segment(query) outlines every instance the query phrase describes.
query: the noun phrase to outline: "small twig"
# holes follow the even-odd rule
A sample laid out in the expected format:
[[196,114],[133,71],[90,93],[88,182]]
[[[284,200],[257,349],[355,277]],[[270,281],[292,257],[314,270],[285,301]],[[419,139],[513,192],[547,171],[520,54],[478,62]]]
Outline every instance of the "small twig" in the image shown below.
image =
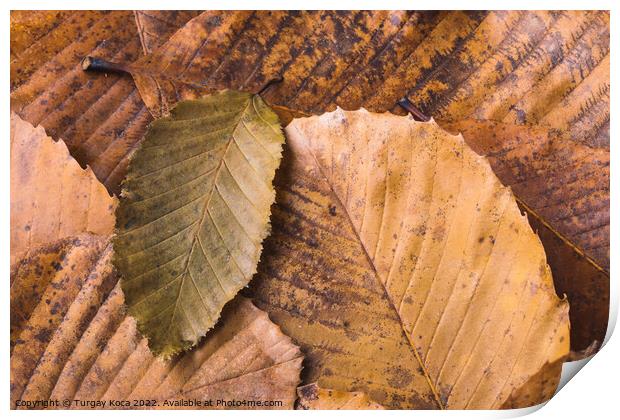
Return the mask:
[[89,56],[86,56],[82,61],[81,66],[84,71],[92,71],[110,73],[130,73],[129,69],[125,65],[117,63],[107,61],[103,59]]
[[257,95],[261,96],[261,97],[274,85],[278,83],[280,83],[284,80],[283,76],[279,75],[275,77],[266,82],[263,86],[258,92]]
[[419,121],[426,122],[430,120],[430,116],[427,116],[414,106],[412,102],[405,96],[396,103],[407,111],[413,116],[414,120]]

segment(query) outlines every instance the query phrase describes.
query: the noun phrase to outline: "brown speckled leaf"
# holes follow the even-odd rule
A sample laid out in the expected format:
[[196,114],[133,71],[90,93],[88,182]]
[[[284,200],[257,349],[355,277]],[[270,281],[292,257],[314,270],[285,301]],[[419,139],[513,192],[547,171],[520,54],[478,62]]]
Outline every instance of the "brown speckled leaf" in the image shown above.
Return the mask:
[[277,181],[278,195],[273,214],[273,233],[265,245],[264,258],[251,289],[258,305],[268,311],[285,332],[298,342],[308,357],[303,379],[326,388],[363,393],[386,407],[421,408],[497,408],[547,363],[565,359],[569,348],[568,303],[557,298],[541,244],[520,212],[510,190],[499,183],[486,160],[467,147],[461,137],[451,136],[433,123],[416,123],[409,117],[338,110],[318,117],[296,119],[286,129],[288,146]]
[[[266,315],[245,298],[238,298],[225,308],[220,323],[195,350],[170,361],[159,360],[148,351],[147,341],[138,334],[135,320],[125,315],[124,298],[111,262],[111,245],[106,237],[80,235],[55,242],[40,248],[27,259],[19,261],[12,273],[11,302],[11,407],[15,408],[16,400],[76,399],[98,401],[114,400],[155,399],[161,404],[167,399],[186,398],[264,401],[269,400],[283,401],[281,406],[260,408],[293,408],[302,360],[299,350]],[[74,405],[70,408],[87,408]]]
[[538,403],[544,403],[551,399],[555,393],[559,384],[559,380],[562,368],[562,361],[558,361],[544,365],[538,373],[533,376],[507,399],[503,404],[501,408],[506,409],[520,408],[528,405],[533,401],[538,401]]
[[10,152],[11,174],[11,264],[26,254],[29,249],[60,238],[88,231],[93,233],[107,235],[112,233],[115,223],[114,212],[118,202],[116,198],[111,197],[89,168],[85,170],[71,157],[67,148],[62,140],[54,141],[47,136],[43,127],[34,127],[12,112],[11,117]]
[[56,140],[62,137],[73,156],[84,168],[88,164],[102,183],[112,192],[118,192],[131,153],[152,119],[145,107],[130,77],[111,73],[106,76],[89,74],[82,71],[80,63],[85,55],[95,55],[118,61],[130,62],[143,55],[132,11],[11,11],[11,109],[31,124],[44,126],[48,134]]
[[601,11],[502,11],[406,12],[402,11],[344,12],[284,12],[280,11],[238,12],[207,11],[192,20],[158,49],[131,68],[145,103],[156,116],[167,111],[176,101],[225,87],[255,91],[277,75],[283,75],[284,81],[269,91],[265,98],[269,103],[309,112],[321,112],[339,105],[346,109],[356,109],[362,106],[374,111],[397,110],[396,101],[406,95],[424,112],[440,120],[485,119],[509,122],[544,123],[565,132],[575,140],[595,146],[609,147],[609,13]]
[[298,387],[297,391],[298,399],[296,405],[296,409],[309,410],[381,410],[385,408],[369,399],[367,395],[359,392],[346,392],[321,388],[315,383]]

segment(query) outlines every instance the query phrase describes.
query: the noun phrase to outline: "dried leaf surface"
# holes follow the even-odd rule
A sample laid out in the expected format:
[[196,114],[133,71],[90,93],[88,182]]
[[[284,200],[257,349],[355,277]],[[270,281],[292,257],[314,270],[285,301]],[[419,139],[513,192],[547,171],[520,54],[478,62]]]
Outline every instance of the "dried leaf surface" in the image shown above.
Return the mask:
[[147,125],[152,119],[129,76],[111,73],[104,76],[85,73],[80,66],[83,57],[89,55],[101,56],[113,61],[132,62],[143,54],[132,11],[11,11],[11,109],[30,124],[44,126],[51,137],[64,140],[72,155],[84,167],[88,164],[102,183],[112,192],[118,192],[120,183],[125,174],[129,156],[143,136]]
[[373,111],[398,110],[396,102],[406,94],[424,112],[438,119],[454,121],[472,118],[509,122],[549,124],[577,141],[599,147],[609,147],[609,13],[602,11],[464,11],[444,12],[364,11],[360,12],[208,11],[190,21],[159,48],[131,68],[145,103],[155,116],[164,113],[180,98],[194,97],[223,87],[255,91],[279,74],[285,80],[269,91],[266,98],[269,103],[309,112],[321,112],[339,105],[347,110],[363,106]]
[[167,356],[192,346],[216,323],[222,308],[253,277],[262,249],[262,242],[269,232],[270,207],[276,197],[272,182],[276,169],[279,165],[284,137],[276,116],[257,95],[227,91],[197,100],[180,103],[170,117],[157,120],[151,127],[130,165],[117,214],[117,235],[114,241],[115,263],[123,275],[122,285],[130,312],[138,320],[141,332],[150,338],[149,344],[154,352]]
[[277,182],[279,194],[273,216],[274,234],[267,240],[265,255],[252,289],[258,306],[267,310],[288,335],[301,344],[309,362],[303,374],[306,382],[318,381],[321,387],[366,393],[371,399],[388,407],[429,408],[497,408],[547,363],[565,359],[569,348],[568,303],[556,296],[542,246],[520,212],[509,189],[500,184],[485,159],[474,153],[461,138],[449,135],[433,123],[417,123],[406,117],[339,110],[317,117],[295,120],[286,128],[288,151]]
[[34,127],[12,112],[11,119],[10,154],[11,172],[11,265],[21,258],[32,248],[57,239],[87,231],[98,234],[111,234],[115,224],[114,211],[117,205],[116,198],[111,197],[89,168],[85,170],[71,157],[63,141],[53,141],[41,126]]
[[384,407],[370,400],[367,395],[357,392],[346,392],[321,388],[315,383],[306,385],[297,388],[298,400],[296,406],[297,409],[310,410],[382,410]]
[[169,361],[157,358],[149,351],[146,338],[140,338],[134,319],[125,315],[123,294],[111,262],[112,248],[107,238],[87,235],[62,239],[43,247],[27,259],[20,261],[12,273],[11,302],[11,334],[13,347],[11,357],[11,405],[14,409],[16,400],[78,399],[96,401],[146,399],[157,399],[161,405],[165,399],[176,400],[183,398],[263,401],[268,400],[282,400],[282,408],[293,409],[302,361],[299,350],[266,315],[246,299],[237,298],[223,311],[219,326],[193,351]]
[[501,408],[506,409],[520,408],[531,404],[531,401],[538,401],[538,403],[546,402],[553,397],[559,384],[559,380],[562,369],[562,361],[558,361],[545,365],[537,374],[533,376],[519,389],[514,392],[504,403]]
[[[196,84],[204,81],[209,91],[226,88],[256,91],[277,74],[283,74],[284,82],[271,88],[265,96],[267,103],[320,113],[339,105],[349,110],[363,106],[374,111],[395,110],[395,102],[406,94],[426,113],[446,121],[476,117],[511,122],[546,123],[567,133],[575,140],[599,147],[609,147],[609,12],[505,11],[481,12],[379,11],[367,12],[254,12],[206,11],[188,23],[168,42],[167,37],[181,21],[162,12],[148,12],[150,17],[163,17],[163,23],[142,15],[137,28],[131,12],[47,11],[11,12],[11,101],[13,109],[34,125],[43,124],[53,138],[64,138],[77,161],[90,167],[111,192],[117,192],[131,154],[152,119],[129,78],[111,72],[106,77],[82,73],[79,60],[88,55],[128,64],[139,58],[143,50],[138,31],[147,28],[141,37],[148,49],[161,45],[141,68],[158,77],[165,93],[175,93],[166,80],[172,77]],[[160,109],[157,96],[151,96],[143,90],[144,99],[154,112]],[[175,89],[182,99],[188,99],[190,88]]]
[[190,20],[201,13],[197,11],[182,10],[178,11],[170,10],[136,10],[134,13],[136,24],[141,43],[145,54],[148,54],[170,38],[177,30],[183,26]]
[[502,183],[511,187],[516,195],[541,216],[548,224],[591,257],[602,267],[609,268],[609,250],[610,158],[609,151],[586,146],[562,138],[549,129],[483,121],[468,120],[446,125],[451,131],[462,133],[468,143],[476,152],[487,156],[493,169]]

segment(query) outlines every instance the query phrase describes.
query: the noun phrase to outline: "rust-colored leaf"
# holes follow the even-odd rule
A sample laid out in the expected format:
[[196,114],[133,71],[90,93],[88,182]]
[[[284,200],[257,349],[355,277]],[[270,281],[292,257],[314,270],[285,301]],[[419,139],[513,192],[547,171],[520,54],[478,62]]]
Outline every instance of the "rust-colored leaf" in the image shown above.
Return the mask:
[[115,223],[114,212],[117,205],[116,198],[111,197],[89,168],[83,170],[70,155],[63,141],[53,141],[41,126],[35,127],[12,113],[11,118],[10,152],[11,176],[11,265],[32,248],[57,239],[87,231],[98,234],[111,234]]
[[416,123],[409,117],[338,110],[318,117],[294,120],[286,129],[288,148],[277,181],[278,195],[273,214],[273,234],[266,244],[264,258],[252,288],[257,302],[306,351],[308,364],[303,375],[307,382],[317,381],[321,387],[366,393],[371,399],[388,407],[427,408],[498,408],[547,363],[564,360],[569,350],[567,301],[557,298],[541,244],[520,212],[509,189],[499,183],[486,160],[467,147],[461,137],[451,136],[433,123]]
[[306,385],[297,388],[298,400],[296,406],[297,409],[310,410],[382,410],[384,407],[370,400],[367,395],[357,392],[346,392],[321,388],[315,383]]
[[12,11],[11,16],[11,109],[30,124],[44,126],[51,137],[64,140],[72,155],[83,167],[89,164],[99,180],[112,192],[118,192],[129,158],[152,118],[146,109],[130,76],[110,73],[105,76],[84,73],[79,65],[85,55],[97,55],[111,60],[131,62],[143,54],[132,11]]
[[[237,298],[224,309],[220,323],[195,350],[170,361],[164,361],[153,356],[148,349],[147,340],[138,335],[135,319],[125,315],[124,298],[111,263],[112,248],[107,237],[81,235],[64,239],[42,247],[26,259],[19,262],[12,273],[11,300],[11,406],[15,409],[17,400],[80,399],[94,401],[156,399],[160,408],[178,408],[172,404],[180,399],[218,400],[281,401],[278,407],[248,406],[239,408],[293,408],[302,360],[299,350],[264,313],[243,298]],[[70,408],[90,408],[73,404]],[[211,408],[231,408],[225,406]]]
[[591,145],[607,147],[609,143],[609,12],[579,11],[405,12],[401,11],[347,12],[220,12],[208,11],[193,19],[158,49],[130,68],[146,104],[155,115],[165,112],[174,102],[225,87],[254,91],[279,74],[285,79],[265,96],[270,103],[308,112],[320,112],[338,105],[346,109],[356,109],[362,106],[374,111],[397,110],[396,101],[407,94],[425,113],[442,120],[458,120],[473,118],[510,122],[544,123],[565,132],[574,139]]

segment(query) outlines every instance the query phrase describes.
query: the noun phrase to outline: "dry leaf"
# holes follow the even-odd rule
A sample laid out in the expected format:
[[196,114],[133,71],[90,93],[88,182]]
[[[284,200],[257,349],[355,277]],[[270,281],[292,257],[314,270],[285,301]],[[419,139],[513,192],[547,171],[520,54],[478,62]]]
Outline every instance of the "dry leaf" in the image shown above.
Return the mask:
[[111,234],[115,223],[114,214],[117,202],[98,181],[90,169],[83,170],[70,155],[62,139],[56,142],[47,136],[42,126],[34,127],[11,112],[10,162],[11,166],[11,265],[23,256],[32,248],[57,239],[87,231],[98,234]]
[[[564,12],[550,11],[436,12],[388,11],[252,12],[207,11],[185,25],[169,44],[166,38],[180,22],[161,11],[150,16],[165,17],[166,23],[151,24],[142,18],[140,28],[149,30],[147,45],[163,44],[147,62],[153,64],[148,70],[156,73],[169,63],[167,77],[191,77],[191,81],[204,80],[215,89],[225,87],[257,91],[270,79],[282,73],[284,82],[266,92],[267,102],[320,113],[337,105],[351,110],[363,106],[376,111],[395,110],[395,102],[407,93],[426,114],[452,120],[475,117],[509,121],[544,122],[568,132],[574,140],[608,148],[609,144],[609,12]],[[34,125],[43,124],[53,138],[64,138],[79,164],[88,164],[111,192],[118,192],[127,163],[151,118],[129,79],[110,72],[107,77],[80,74],[79,63],[86,54],[128,64],[139,58],[142,49],[131,12],[45,11],[11,12],[11,100],[13,109]]]
[[[238,298],[224,309],[218,328],[210,333],[197,349],[170,361],[158,360],[148,349],[147,340],[139,336],[134,318],[125,316],[123,294],[117,283],[118,278],[111,263],[111,247],[107,238],[81,234],[44,246],[27,259],[20,261],[12,273],[11,302],[11,334],[13,347],[11,357],[11,407],[15,408],[17,400],[77,399],[94,401],[156,399],[160,405],[167,399],[172,403],[181,398],[263,401],[268,400],[282,401],[282,407],[244,407],[249,408],[293,408],[302,359],[299,349],[259,310],[246,299]],[[70,408],[90,408],[73,404]]]
[[306,352],[305,379],[336,390],[365,392],[374,401],[391,408],[498,408],[546,364],[565,359],[569,349],[568,303],[556,296],[542,246],[520,212],[509,189],[500,184],[486,161],[465,145],[461,137],[452,137],[432,123],[418,123],[407,117],[339,110],[322,116],[293,121],[286,129],[288,150],[277,183],[279,194],[273,215],[274,232],[266,242],[263,262],[252,286],[257,302]]
[[502,405],[501,409],[508,409],[519,408],[530,405],[532,401],[536,401],[540,403],[546,402],[553,397],[557,389],[562,369],[562,361],[557,361],[550,364],[546,364],[537,374],[533,376],[523,385],[519,389],[514,391],[508,399]]
[[152,352],[166,356],[191,347],[216,323],[222,308],[253,277],[262,249],[262,241],[268,235],[270,207],[276,196],[271,182],[280,161],[284,138],[276,116],[258,96],[229,91],[195,100],[182,102],[174,110],[171,117],[160,119],[152,124],[140,148],[131,162],[117,213],[117,235],[114,240],[115,262],[123,277],[122,285],[130,312],[138,320],[140,331],[148,338]]
[[255,91],[277,75],[284,76],[284,81],[265,95],[269,103],[309,112],[320,112],[338,105],[347,109],[356,109],[362,106],[375,111],[398,110],[396,102],[406,95],[427,114],[443,120],[458,120],[473,118],[510,122],[544,123],[568,133],[573,139],[597,146],[609,147],[609,13],[604,11],[497,11],[413,12],[395,11],[329,12],[241,11],[235,12],[207,11],[190,21],[157,50],[127,69],[132,72],[145,102],[154,115],[164,114],[179,98],[189,98],[224,87]]
[[97,55],[111,60],[131,62],[141,56],[142,52],[133,14],[129,11],[11,11],[11,109],[31,124],[44,126],[51,137],[64,140],[72,155],[84,168],[88,164],[102,183],[112,192],[117,192],[131,153],[143,135],[147,125],[152,119],[145,107],[130,77],[111,73],[104,76],[85,73],[79,64],[85,55]]
[[452,131],[462,133],[469,146],[480,154],[486,155],[494,171],[503,184],[511,186],[516,196],[520,198],[528,208],[530,223],[539,234],[545,247],[548,262],[552,269],[556,289],[559,295],[566,293],[571,304],[571,348],[578,351],[587,348],[594,342],[602,343],[607,329],[609,306],[609,248],[610,152],[581,145],[559,137],[552,131],[548,129],[470,120],[446,125]]
[[[520,207],[528,216],[529,223],[541,239],[553,277],[556,292],[560,296],[566,294],[570,302],[571,340],[572,355],[569,359],[588,357],[598,350],[606,334],[609,314],[609,272],[600,266],[608,267],[609,241],[609,152],[584,146],[564,138],[560,139],[554,130],[543,128],[475,120],[441,124],[455,133],[462,133],[467,144],[476,152],[487,157],[493,169],[504,185],[512,187]],[[308,117],[305,113],[284,108],[273,107],[282,121],[288,123],[295,118]],[[564,235],[572,235],[573,239],[590,252],[600,256],[601,266]],[[551,219],[559,223],[552,227],[537,211],[550,218],[559,207],[564,217]],[[551,210],[547,205],[551,194],[557,201]],[[567,174],[572,182],[564,182]],[[582,174],[574,179],[573,173]],[[519,197],[522,193],[527,203]],[[584,211],[585,206],[589,206],[589,211]]]
[[357,392],[345,392],[321,388],[315,383],[307,385],[297,388],[298,399],[296,408],[306,410],[382,410],[384,407],[370,400],[367,395]]
[[609,151],[585,146],[562,138],[549,129],[482,121],[467,120],[446,125],[449,130],[462,133],[468,144],[475,151],[488,157],[490,163],[501,182],[512,187],[515,194],[542,217],[547,223],[590,256],[602,267],[609,268],[609,232],[610,160]]
[[179,11],[169,10],[136,10],[134,13],[137,29],[145,55],[151,52],[169,39],[169,37],[190,20],[201,13],[198,11],[193,11],[183,10]]

